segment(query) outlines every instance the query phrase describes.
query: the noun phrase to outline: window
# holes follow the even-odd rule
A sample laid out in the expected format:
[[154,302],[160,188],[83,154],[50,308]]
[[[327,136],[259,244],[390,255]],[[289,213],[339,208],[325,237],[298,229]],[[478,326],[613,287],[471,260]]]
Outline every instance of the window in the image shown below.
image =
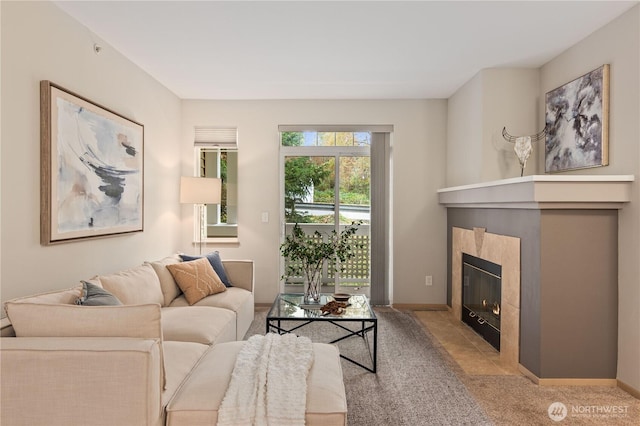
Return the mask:
[[330,131],[305,131],[303,132],[283,132],[281,135],[281,142],[283,146],[307,146],[305,147],[318,146],[326,147],[333,146],[371,146],[371,132],[356,132],[346,131],[342,132]]
[[222,183],[220,204],[210,204],[205,206],[206,231],[205,235],[207,239],[234,241],[238,238],[237,226],[238,208],[237,186],[238,178],[237,128],[195,127],[195,152],[197,172],[197,176],[220,178]]
[[[296,222],[311,234],[322,228],[340,230],[343,225],[355,219],[364,221],[354,237],[364,242],[364,248],[345,267],[343,273],[333,274],[329,264],[323,272],[323,292],[357,292],[369,296],[372,304],[386,305],[390,303],[392,292],[390,272],[391,259],[390,198],[391,141],[392,125],[280,125],[281,150],[282,240]],[[286,292],[300,292],[301,281],[293,277],[280,288]],[[287,259],[281,258],[281,273],[285,270]]]

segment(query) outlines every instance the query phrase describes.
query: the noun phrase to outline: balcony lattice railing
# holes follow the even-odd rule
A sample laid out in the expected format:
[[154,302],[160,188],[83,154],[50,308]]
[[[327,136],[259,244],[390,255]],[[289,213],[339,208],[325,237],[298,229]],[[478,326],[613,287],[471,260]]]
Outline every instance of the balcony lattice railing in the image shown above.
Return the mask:
[[[361,287],[370,285],[370,249],[369,226],[367,223],[359,226],[357,231],[350,239],[350,243],[361,243],[363,247],[354,249],[355,256],[343,263],[341,272],[336,273],[334,262],[325,262],[322,272],[322,283],[328,285],[332,285],[337,282],[340,286],[357,286]],[[301,223],[299,225],[307,235],[313,235],[317,229],[325,240],[334,228],[334,224],[311,224]],[[303,277],[301,276],[290,276],[287,280],[286,285],[303,284]],[[292,231],[294,224],[287,224],[286,229],[287,235]],[[291,264],[290,259],[285,259],[285,269]]]

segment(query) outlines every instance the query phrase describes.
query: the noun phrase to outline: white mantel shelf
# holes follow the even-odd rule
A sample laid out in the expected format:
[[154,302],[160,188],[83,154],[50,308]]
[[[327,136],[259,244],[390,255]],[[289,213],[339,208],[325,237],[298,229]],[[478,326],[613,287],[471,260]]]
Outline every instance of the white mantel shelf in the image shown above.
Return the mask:
[[523,209],[620,209],[631,199],[631,187],[634,181],[634,175],[531,175],[522,177],[447,188],[438,190],[439,203],[447,207],[462,208],[500,208]]

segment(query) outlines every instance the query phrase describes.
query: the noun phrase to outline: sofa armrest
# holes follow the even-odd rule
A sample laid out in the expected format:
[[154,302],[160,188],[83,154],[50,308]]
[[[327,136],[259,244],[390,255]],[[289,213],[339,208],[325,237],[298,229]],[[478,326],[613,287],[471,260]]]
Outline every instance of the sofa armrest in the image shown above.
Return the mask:
[[161,400],[160,341],[153,339],[121,338],[105,338],[19,337],[21,338],[0,338],[0,370],[2,379],[0,385],[0,424],[15,425],[45,424],[50,425],[116,425],[120,424],[159,425],[163,423]]
[[252,260],[222,260],[225,270],[225,271],[229,279],[233,286],[245,289],[253,293],[254,289],[254,264]]

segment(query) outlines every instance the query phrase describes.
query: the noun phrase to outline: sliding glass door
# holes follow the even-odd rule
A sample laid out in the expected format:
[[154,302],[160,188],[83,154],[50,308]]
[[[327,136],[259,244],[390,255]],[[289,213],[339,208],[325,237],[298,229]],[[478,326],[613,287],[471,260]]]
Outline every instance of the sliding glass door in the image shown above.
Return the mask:
[[[341,265],[325,264],[322,273],[323,293],[343,292],[369,295],[370,281],[370,221],[371,217],[370,186],[371,179],[369,149],[370,135],[366,133],[342,132],[287,132],[282,134],[282,169],[284,221],[282,238],[290,233],[296,222],[307,235],[314,235],[317,230],[324,238],[333,231],[339,232],[356,220],[360,223],[357,232],[351,238],[358,241],[360,248],[355,249],[355,257]],[[303,277],[287,278],[282,291],[303,293]],[[283,271],[289,261],[283,258]]]

